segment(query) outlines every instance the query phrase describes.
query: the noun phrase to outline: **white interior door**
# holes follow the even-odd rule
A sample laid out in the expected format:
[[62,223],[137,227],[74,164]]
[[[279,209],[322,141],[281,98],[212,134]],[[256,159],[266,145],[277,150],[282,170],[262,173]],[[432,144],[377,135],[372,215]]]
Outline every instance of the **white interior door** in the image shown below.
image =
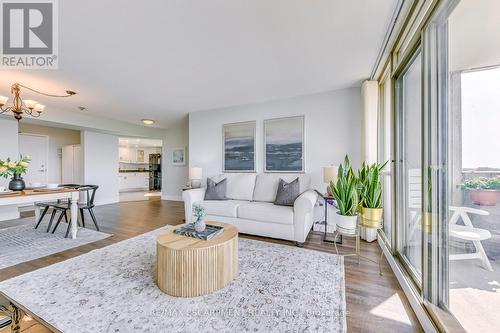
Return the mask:
[[48,136],[43,136],[28,134],[19,134],[19,152],[22,156],[29,155],[31,158],[31,162],[27,170],[27,172],[23,177],[27,185],[34,183],[39,183],[46,184],[48,181],[48,167],[47,163],[48,149]]

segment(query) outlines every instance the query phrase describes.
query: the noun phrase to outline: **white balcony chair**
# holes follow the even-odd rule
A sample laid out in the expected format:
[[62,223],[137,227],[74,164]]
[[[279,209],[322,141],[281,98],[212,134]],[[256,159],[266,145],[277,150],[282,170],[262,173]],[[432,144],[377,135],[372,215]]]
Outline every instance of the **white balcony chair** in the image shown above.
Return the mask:
[[[487,216],[489,212],[482,210],[466,207],[460,207],[450,206],[450,211],[453,213],[450,219],[449,232],[450,237],[462,240],[472,241],[476,251],[472,253],[454,254],[449,254],[449,260],[457,260],[480,259],[482,262],[484,268],[490,271],[494,271],[481,243],[481,241],[491,238],[491,233],[487,230],[474,227],[468,214],[473,214]],[[458,225],[457,223],[461,218],[464,224],[465,225]]]
[[[474,227],[468,214],[473,214],[487,216],[489,212],[482,210],[466,207],[462,207],[450,206],[451,217],[449,223],[449,236],[461,240],[471,241],[476,249],[474,253],[449,254],[449,260],[458,260],[481,259],[484,269],[494,271],[481,243],[481,241],[491,238],[491,233],[487,230]],[[408,174],[409,178],[408,198],[410,214],[410,235],[421,230],[421,202],[422,198],[421,185],[421,169],[409,169]],[[465,225],[458,225],[457,222],[461,219]]]

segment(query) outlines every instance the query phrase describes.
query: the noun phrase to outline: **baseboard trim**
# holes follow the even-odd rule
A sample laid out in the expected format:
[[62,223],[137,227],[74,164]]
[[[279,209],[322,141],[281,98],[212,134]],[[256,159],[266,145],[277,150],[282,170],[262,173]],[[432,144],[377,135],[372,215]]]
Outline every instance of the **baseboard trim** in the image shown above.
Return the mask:
[[431,318],[425,309],[423,305],[418,297],[414,292],[413,288],[405,278],[405,273],[404,275],[403,269],[400,265],[394,258],[380,237],[378,237],[378,243],[382,250],[386,259],[387,260],[403,291],[409,302],[411,307],[415,313],[421,325],[425,332],[437,333],[438,331],[435,326]]
[[174,201],[183,201],[182,197],[181,196],[173,195],[161,195],[161,200]]
[[119,198],[115,198],[115,199],[99,201],[96,200],[95,203],[96,206],[108,205],[109,204],[119,203]]

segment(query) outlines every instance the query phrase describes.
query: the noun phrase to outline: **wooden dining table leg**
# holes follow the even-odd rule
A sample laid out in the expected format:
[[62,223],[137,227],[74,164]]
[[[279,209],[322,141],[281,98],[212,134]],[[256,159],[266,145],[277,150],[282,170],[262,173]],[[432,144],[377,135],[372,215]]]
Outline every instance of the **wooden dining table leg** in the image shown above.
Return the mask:
[[72,239],[76,239],[77,233],[77,229],[78,209],[78,202],[79,196],[78,192],[73,192],[70,200],[71,204],[70,206],[71,214],[71,221],[70,219],[71,227],[71,237]]

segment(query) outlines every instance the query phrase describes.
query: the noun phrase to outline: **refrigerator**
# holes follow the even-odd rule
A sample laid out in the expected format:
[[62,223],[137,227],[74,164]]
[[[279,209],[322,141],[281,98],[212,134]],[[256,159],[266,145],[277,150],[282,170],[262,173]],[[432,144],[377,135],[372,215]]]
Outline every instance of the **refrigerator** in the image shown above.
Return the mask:
[[161,154],[150,154],[149,157],[149,190],[161,190]]

